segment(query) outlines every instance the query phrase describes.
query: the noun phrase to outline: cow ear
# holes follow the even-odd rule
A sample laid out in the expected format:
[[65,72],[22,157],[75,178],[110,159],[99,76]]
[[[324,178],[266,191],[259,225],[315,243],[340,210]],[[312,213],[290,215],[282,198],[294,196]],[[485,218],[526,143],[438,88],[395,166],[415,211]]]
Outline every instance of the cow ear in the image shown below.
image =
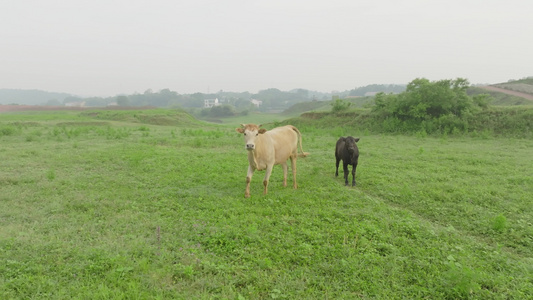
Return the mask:
[[358,142],[360,139],[361,138],[354,138],[355,142]]
[[267,130],[262,128],[260,129],[259,129],[258,133],[260,134],[264,134]]
[[244,129],[242,128],[236,128],[236,132],[241,133],[241,134],[244,133]]

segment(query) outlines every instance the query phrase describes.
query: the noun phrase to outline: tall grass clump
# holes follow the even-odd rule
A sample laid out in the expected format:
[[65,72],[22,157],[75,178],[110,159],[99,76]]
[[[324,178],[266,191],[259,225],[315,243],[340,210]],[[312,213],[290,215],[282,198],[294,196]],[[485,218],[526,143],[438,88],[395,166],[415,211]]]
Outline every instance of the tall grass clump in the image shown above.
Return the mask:
[[0,137],[3,136],[10,136],[16,134],[17,130],[17,129],[15,126],[11,125],[0,125]]
[[507,221],[506,217],[502,214],[499,215],[493,219],[492,226],[492,228],[496,231],[502,232],[506,229],[507,225]]

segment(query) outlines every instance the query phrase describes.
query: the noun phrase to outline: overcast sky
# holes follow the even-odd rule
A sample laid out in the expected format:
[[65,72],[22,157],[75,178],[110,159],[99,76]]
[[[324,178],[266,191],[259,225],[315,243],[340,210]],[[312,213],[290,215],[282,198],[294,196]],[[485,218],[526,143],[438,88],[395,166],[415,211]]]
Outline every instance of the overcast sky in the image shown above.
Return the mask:
[[126,0],[69,0],[0,0],[0,88],[37,89],[54,92],[66,92],[81,96],[110,96],[168,88],[181,94],[226,91],[254,93],[267,88],[277,88],[284,91],[300,88],[326,92],[347,90],[370,84],[405,84],[420,76],[432,80],[466,78],[472,83],[497,83],[533,75],[533,0],[448,0],[444,1],[416,0]]

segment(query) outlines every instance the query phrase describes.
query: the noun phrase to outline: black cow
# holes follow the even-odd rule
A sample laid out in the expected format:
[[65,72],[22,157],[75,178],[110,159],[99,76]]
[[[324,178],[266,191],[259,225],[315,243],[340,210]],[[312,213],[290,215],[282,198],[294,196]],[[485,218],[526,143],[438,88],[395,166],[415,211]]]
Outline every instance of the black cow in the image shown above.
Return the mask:
[[345,181],[345,185],[348,185],[348,173],[349,175],[348,165],[352,165],[352,186],[356,186],[355,175],[358,162],[359,152],[356,142],[357,142],[361,139],[350,136],[347,137],[342,137],[337,141],[336,146],[335,154],[336,160],[336,170],[335,175],[337,178],[338,174],[339,163],[342,158],[343,163],[344,177]]

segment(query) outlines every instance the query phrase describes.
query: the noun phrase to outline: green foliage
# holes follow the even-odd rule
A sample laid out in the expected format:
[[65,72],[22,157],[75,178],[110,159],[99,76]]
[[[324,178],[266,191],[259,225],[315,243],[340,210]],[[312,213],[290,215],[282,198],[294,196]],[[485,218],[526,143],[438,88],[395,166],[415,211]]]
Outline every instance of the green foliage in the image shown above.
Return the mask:
[[54,169],[50,169],[46,174],[46,178],[51,181],[52,181],[56,178],[56,174]]
[[17,130],[16,127],[15,127],[11,125],[2,125],[4,126],[0,126],[0,138],[1,136],[5,136],[14,135],[15,134]]
[[497,231],[504,231],[507,226],[507,221],[506,217],[502,214],[499,214],[493,221],[492,228]]
[[463,266],[461,263],[457,262],[455,258],[452,255],[448,256],[449,264],[449,270],[445,274],[444,278],[445,282],[443,293],[446,299],[469,299],[473,295],[478,295],[481,289],[480,282],[481,276],[479,272]]
[[469,84],[467,80],[459,78],[455,80],[443,80],[432,82],[423,78],[414,80],[407,85],[406,91],[397,95],[387,95],[379,94],[376,98],[376,105],[373,110],[378,113],[385,114],[403,120],[411,120],[420,121],[436,119],[446,115],[451,115],[460,117],[469,112],[474,108],[473,101],[466,93]]
[[117,96],[116,101],[116,103],[120,106],[128,106],[130,105],[130,101],[128,97],[124,95],[120,95],[122,96]]
[[133,110],[94,110],[82,112],[80,115],[84,117],[92,118],[102,120],[132,122],[157,125],[191,125],[197,123],[192,116],[186,112],[180,109],[165,110],[163,109],[150,109],[140,110],[137,109]]
[[372,109],[373,122],[375,130],[380,130],[387,132],[403,133],[424,131],[428,133],[449,134],[467,133],[482,130],[488,130],[498,134],[505,133],[519,134],[523,136],[531,135],[532,122],[528,117],[531,110],[522,108],[516,113],[509,109],[498,117],[495,109],[489,109],[490,96],[486,94],[477,94],[471,97],[465,92],[468,88],[468,81],[460,78],[455,80],[444,80],[432,82],[426,79],[416,79],[409,83],[405,92],[397,95],[379,93],[375,98],[375,105]]
[[335,99],[331,104],[332,108],[332,112],[336,113],[343,112],[349,109],[352,104],[352,103],[349,102],[341,99]]
[[210,108],[206,108],[201,111],[201,116],[205,117],[207,116],[215,118],[225,117],[229,117],[233,116],[237,113],[236,112],[234,107],[230,105],[225,104],[218,106],[214,106]]
[[476,105],[483,109],[487,109],[492,99],[490,95],[486,94],[479,94],[473,96],[472,99],[475,105]]

